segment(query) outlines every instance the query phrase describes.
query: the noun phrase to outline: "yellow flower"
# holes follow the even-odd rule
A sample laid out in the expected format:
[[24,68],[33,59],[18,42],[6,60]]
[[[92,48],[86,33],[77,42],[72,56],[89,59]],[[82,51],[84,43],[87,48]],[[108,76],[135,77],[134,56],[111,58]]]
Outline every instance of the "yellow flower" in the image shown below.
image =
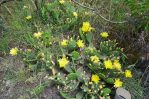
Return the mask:
[[38,39],[42,36],[42,33],[40,32],[36,32],[38,33],[34,33],[33,36]]
[[25,17],[27,20],[29,20],[33,17],[32,16],[29,16]]
[[78,39],[77,44],[79,48],[83,48],[85,46],[83,42],[83,40],[79,40]]
[[104,64],[106,69],[113,69],[112,61],[110,60],[104,60]]
[[93,29],[90,24],[89,22],[83,22],[83,24],[82,28],[81,28],[83,32],[89,32]]
[[98,83],[100,79],[98,75],[94,74],[96,75],[92,75],[91,80],[92,81],[96,83]]
[[119,80],[121,79],[115,79],[114,86],[115,87],[117,88],[122,86],[123,82],[121,81]]
[[132,74],[130,70],[125,70],[125,77],[130,78],[132,77]]
[[17,55],[18,51],[19,51],[17,47],[14,47],[16,48],[12,48],[10,51],[10,54],[13,56]]
[[63,40],[61,43],[62,46],[67,46],[68,44],[68,40]]
[[64,4],[66,2],[63,0],[59,0],[60,5],[61,4]]
[[60,68],[65,68],[65,67],[69,62],[65,56],[62,57],[62,58],[58,60]]
[[90,58],[93,63],[98,63],[99,61],[99,56],[98,58],[95,54],[94,56],[91,56]]
[[78,16],[77,12],[73,12],[73,16],[77,18]]
[[121,65],[119,61],[120,60],[114,60],[113,67],[113,68],[117,70],[121,70]]
[[106,38],[109,36],[107,32],[103,32],[99,35],[101,35],[101,37]]

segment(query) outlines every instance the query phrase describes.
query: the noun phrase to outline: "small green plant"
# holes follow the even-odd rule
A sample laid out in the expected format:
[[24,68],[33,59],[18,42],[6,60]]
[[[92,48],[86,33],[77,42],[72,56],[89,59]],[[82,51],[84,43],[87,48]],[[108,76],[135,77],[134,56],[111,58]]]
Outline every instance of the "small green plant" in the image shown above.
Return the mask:
[[65,31],[72,29],[74,26],[75,25],[78,23],[78,19],[77,10],[72,3],[64,1],[66,2],[63,4],[58,1],[60,0],[55,0],[52,2],[48,3],[42,7],[40,12],[41,16],[41,21],[42,19],[44,23],[48,24],[51,23],[56,25],[54,26],[53,24],[53,28],[56,32],[57,30],[57,29],[62,32]]
[[[72,2],[61,0],[54,0],[54,1],[47,4],[48,5],[41,6],[40,12],[42,19],[40,19],[44,22],[44,28],[40,29],[37,25],[35,30],[27,36],[25,38],[28,44],[27,48],[21,49],[15,47],[10,50],[10,54],[13,56],[19,55],[22,57],[26,67],[30,71],[36,74],[39,72],[47,72],[51,76],[49,80],[55,82],[59,90],[62,97],[72,99],[76,98],[77,99],[93,99],[104,98],[109,99],[112,93],[115,92],[116,88],[124,86],[123,81],[128,78],[128,79],[132,77],[131,69],[129,71],[126,62],[126,57],[123,52],[122,48],[118,47],[118,43],[114,40],[108,39],[109,33],[105,32],[100,33],[97,37],[101,39],[101,42],[95,44],[93,38],[97,27],[93,28],[91,23],[85,19],[83,23],[78,16],[77,10]],[[47,85],[43,83],[33,89],[31,92],[38,94],[42,93],[42,92]],[[53,34],[57,32],[62,32],[66,30],[71,33],[79,32],[77,34],[71,37],[67,35],[62,35],[62,37],[58,37]],[[34,23],[36,17],[28,15],[25,18],[28,24]],[[36,31],[36,33],[33,32]]]
[[[61,95],[65,98],[77,98],[81,99],[82,97],[86,97],[86,99],[91,98],[102,98],[100,97],[110,98],[111,90],[115,90],[117,88],[122,86],[123,84],[123,78],[125,77],[127,78],[132,77],[131,71],[127,70],[127,66],[125,66],[125,57],[121,49],[122,48],[117,47],[117,45],[116,41],[111,41],[106,38],[110,35],[106,32],[101,33],[101,36],[103,40],[102,43],[101,41],[98,48],[96,48],[92,42],[92,32],[95,30],[91,26],[89,22],[84,22],[81,28],[80,29],[80,37],[74,38],[63,39],[63,40],[59,42],[60,41],[54,42],[57,44],[59,53],[54,53],[50,50],[56,45],[54,44],[52,39],[53,37],[49,35],[49,33],[44,32],[40,32],[34,33],[32,37],[34,40],[34,44],[32,45],[34,49],[20,50],[16,48],[11,49],[10,54],[14,56],[18,54],[19,51],[20,53],[24,59],[24,61],[28,68],[36,73],[43,70],[50,71],[54,74],[53,75],[51,80],[55,81],[60,87],[60,91]],[[44,87],[40,86],[34,89],[37,89],[37,94],[38,92],[42,93],[40,88],[42,88],[42,91]],[[78,92],[74,94],[72,93],[77,90],[78,90]],[[56,74],[52,72],[56,69]]]
[[[109,33],[105,32],[101,33],[101,35],[105,41],[104,41],[99,44],[99,48],[95,48],[92,43],[92,39],[88,39],[93,36],[86,36],[88,35],[92,35],[91,31],[87,31],[91,28],[90,25],[83,24],[82,28],[80,30],[81,37],[76,39],[74,38],[69,39],[71,40],[64,40],[60,43],[62,51],[62,55],[57,55],[58,59],[59,66],[63,69],[62,72],[61,72],[54,76],[54,81],[58,83],[60,85],[61,95],[65,98],[70,98],[83,99],[81,98],[86,97],[85,99],[91,98],[94,99],[103,97],[107,98],[111,98],[108,96],[111,94],[111,90],[113,90],[117,88],[122,86],[123,82],[122,82],[124,77],[132,77],[131,71],[129,70],[125,70],[128,68],[124,66],[125,61],[125,57],[121,49],[122,48],[117,47],[117,45],[116,41],[113,41],[107,40],[108,34]],[[77,94],[72,94],[75,90],[79,90]],[[85,26],[86,31],[83,31]],[[82,37],[85,40],[81,40]]]

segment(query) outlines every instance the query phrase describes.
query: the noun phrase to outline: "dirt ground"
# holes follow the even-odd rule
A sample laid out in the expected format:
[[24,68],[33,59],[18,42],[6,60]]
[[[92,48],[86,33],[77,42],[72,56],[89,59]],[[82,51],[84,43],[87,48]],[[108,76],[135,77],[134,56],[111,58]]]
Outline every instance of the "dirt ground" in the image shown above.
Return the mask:
[[[38,85],[39,81],[37,79],[35,82],[31,83],[26,83],[25,79],[26,80],[28,76],[27,74],[25,75],[22,73],[17,71],[24,69],[24,65],[23,65],[22,61],[15,59],[14,57],[8,56],[9,57],[1,58],[0,56],[0,99],[63,99],[60,96],[58,91],[56,87],[54,86],[50,86],[45,88],[42,94],[38,95],[32,95],[31,92],[32,88],[33,88]],[[44,74],[43,75],[44,77]],[[18,76],[19,75],[21,76]]]

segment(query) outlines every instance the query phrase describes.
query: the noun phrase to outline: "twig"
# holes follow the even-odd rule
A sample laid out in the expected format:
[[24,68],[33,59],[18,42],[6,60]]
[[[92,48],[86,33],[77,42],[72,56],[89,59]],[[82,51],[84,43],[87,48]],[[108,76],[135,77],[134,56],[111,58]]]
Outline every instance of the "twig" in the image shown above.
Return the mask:
[[85,8],[95,11],[95,9],[84,5],[80,3],[75,0],[73,0],[71,1]]
[[94,12],[103,19],[108,22],[116,24],[122,24],[127,22],[129,21],[120,21],[122,22],[112,21],[110,20],[105,18],[105,17],[98,13],[99,11],[94,8],[86,6],[80,3],[75,0],[73,0],[71,1],[81,6],[82,7],[92,10]]
[[35,4],[36,0],[30,0],[35,9],[37,10],[37,5]]
[[13,16],[13,15],[7,6],[4,6],[10,15]]

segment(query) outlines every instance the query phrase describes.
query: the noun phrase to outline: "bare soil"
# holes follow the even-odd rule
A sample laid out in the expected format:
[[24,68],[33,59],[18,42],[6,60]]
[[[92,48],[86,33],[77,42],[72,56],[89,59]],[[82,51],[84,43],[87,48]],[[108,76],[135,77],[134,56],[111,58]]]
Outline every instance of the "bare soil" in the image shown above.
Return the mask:
[[[7,56],[9,57],[1,58],[0,56],[0,99],[62,99],[59,94],[59,91],[58,91],[56,86],[49,86],[45,88],[43,92],[39,95],[32,95],[30,92],[32,89],[36,87],[39,83],[39,81],[38,80],[32,83],[27,83],[23,80],[26,80],[23,78],[17,79],[19,78],[15,75],[18,75],[18,70],[21,70],[25,68],[23,62],[18,60],[18,59],[13,58],[15,57]],[[30,77],[27,75],[26,75],[27,77],[24,78]]]

